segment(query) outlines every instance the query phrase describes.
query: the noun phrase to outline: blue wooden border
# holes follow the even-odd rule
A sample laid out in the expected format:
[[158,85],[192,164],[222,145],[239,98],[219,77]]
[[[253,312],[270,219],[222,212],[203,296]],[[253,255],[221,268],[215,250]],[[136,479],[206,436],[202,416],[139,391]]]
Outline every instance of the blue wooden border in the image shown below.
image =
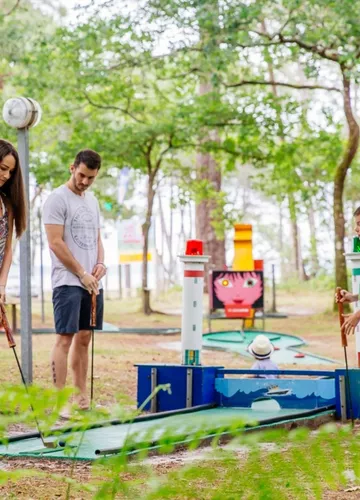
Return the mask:
[[317,376],[330,377],[335,378],[335,371],[307,370],[262,370],[240,369],[230,369],[222,368],[216,370],[216,376],[219,375],[241,374],[256,375],[264,375],[268,374],[275,375],[313,376]]

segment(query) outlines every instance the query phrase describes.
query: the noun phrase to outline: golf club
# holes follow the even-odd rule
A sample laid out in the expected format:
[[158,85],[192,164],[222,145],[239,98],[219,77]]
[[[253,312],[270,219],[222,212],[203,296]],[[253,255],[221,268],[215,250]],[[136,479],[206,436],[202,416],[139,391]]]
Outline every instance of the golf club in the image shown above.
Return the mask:
[[[18,357],[16,350],[16,344],[13,336],[12,331],[7,318],[5,309],[4,304],[0,304],[1,319],[1,323],[4,329],[7,339],[9,348],[13,350],[14,355],[21,377],[24,386],[28,396],[31,398],[25,378]],[[30,405],[36,425],[38,431],[42,442],[45,448],[57,448],[60,444],[60,446],[64,446],[62,442],[57,443],[55,442],[45,442],[42,431],[41,430],[32,404],[30,400]]]
[[341,296],[341,287],[337,287],[336,290],[337,303],[338,305],[339,319],[341,331],[341,342],[344,349],[345,364],[346,372],[346,390],[349,403],[349,411],[353,427],[354,425],[354,419],[353,414],[352,401],[350,387],[350,381],[348,365],[347,352],[347,340],[346,335],[342,328],[345,320],[343,314],[344,314],[343,309],[343,304],[344,303],[340,302]]
[[92,408],[93,401],[94,377],[94,330],[96,326],[96,294],[92,292],[91,299],[91,315],[90,319],[91,337],[91,365],[90,398],[90,407]]

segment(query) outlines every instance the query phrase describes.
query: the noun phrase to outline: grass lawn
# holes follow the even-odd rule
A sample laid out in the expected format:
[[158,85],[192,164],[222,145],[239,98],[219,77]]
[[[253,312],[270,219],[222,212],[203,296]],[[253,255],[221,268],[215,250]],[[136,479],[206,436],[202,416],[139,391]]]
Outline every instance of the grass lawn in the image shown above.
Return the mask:
[[[110,408],[117,400],[119,394],[128,396],[131,406],[136,407],[136,374],[135,363],[163,362],[180,363],[180,353],[163,347],[162,344],[180,339],[180,335],[104,334],[97,333],[95,343],[95,383],[94,388],[95,402]],[[337,367],[343,366],[343,348],[341,348],[338,317],[332,310],[333,293],[306,290],[291,293],[279,291],[277,297],[278,310],[289,313],[287,319],[266,319],[265,330],[293,334],[303,337],[308,343],[308,352],[320,354],[338,361]],[[9,460],[3,458],[0,464],[2,470],[34,469],[46,472],[46,477],[25,477],[15,484],[7,483],[0,486],[0,498],[44,499],[65,498],[66,486],[63,481],[52,479],[47,475],[55,473],[63,477],[69,477],[71,465],[61,462],[23,459]],[[141,313],[141,302],[139,298],[129,298],[121,300],[106,300],[105,321],[121,327],[155,328],[181,327],[181,316],[177,315],[153,314],[148,318]],[[35,383],[45,388],[51,386],[51,375],[49,365],[49,357],[55,334],[39,334],[33,336],[33,377]],[[252,362],[233,353],[203,350],[201,363],[208,365],[216,364],[234,368],[249,367]],[[0,359],[0,383],[10,382],[19,383],[19,377],[12,353],[8,348],[4,337],[2,355]],[[153,308],[159,311],[181,309],[181,293],[175,291],[153,299]],[[46,304],[46,324],[41,324],[40,303],[35,301],[33,305],[33,327],[53,327],[51,302],[49,298]],[[85,463],[74,463],[74,478],[85,483],[94,479],[90,466]],[[162,461],[153,465],[153,470],[162,475],[182,464],[182,459],[169,461],[164,456]],[[240,325],[237,320],[213,321],[213,330],[237,329]],[[350,338],[348,351],[349,363],[354,367],[356,359],[354,338]],[[71,498],[82,499],[93,497],[90,493],[73,491]],[[142,470],[138,475],[142,484],[141,478],[147,476],[148,472]],[[19,354],[21,346],[20,337],[16,334],[16,338]],[[330,369],[325,365],[319,365],[316,369]],[[208,327],[204,320],[204,333]],[[295,364],[283,367],[296,368]],[[196,498],[187,496],[175,498]],[[208,301],[205,296],[204,305]],[[300,365],[305,369],[307,365]],[[258,328],[262,325],[260,320]]]

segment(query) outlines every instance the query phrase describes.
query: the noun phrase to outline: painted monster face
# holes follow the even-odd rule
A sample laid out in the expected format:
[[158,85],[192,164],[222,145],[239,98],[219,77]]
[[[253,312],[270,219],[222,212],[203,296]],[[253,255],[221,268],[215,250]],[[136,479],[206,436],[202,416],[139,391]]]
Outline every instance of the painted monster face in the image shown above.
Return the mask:
[[223,305],[232,304],[241,304],[252,305],[262,296],[262,285],[261,281],[255,272],[225,273],[219,275],[214,284],[215,289],[215,293],[219,300],[225,304]]

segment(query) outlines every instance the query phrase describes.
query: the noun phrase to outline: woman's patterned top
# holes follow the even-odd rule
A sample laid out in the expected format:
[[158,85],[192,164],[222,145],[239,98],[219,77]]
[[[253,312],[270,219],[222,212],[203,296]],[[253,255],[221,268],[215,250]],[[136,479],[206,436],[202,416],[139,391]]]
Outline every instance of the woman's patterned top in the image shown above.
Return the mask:
[[2,215],[0,218],[0,269],[1,269],[3,262],[5,251],[6,242],[8,237],[9,231],[9,227],[8,212],[4,203],[1,195],[0,194],[0,198],[2,210]]

